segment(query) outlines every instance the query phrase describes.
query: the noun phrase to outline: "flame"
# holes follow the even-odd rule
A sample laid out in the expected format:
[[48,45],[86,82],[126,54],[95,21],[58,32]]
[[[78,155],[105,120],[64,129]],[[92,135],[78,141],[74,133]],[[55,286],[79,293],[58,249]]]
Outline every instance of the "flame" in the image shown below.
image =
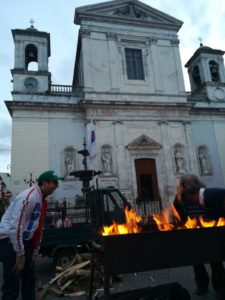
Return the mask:
[[[203,216],[196,217],[192,218],[188,217],[186,223],[182,225],[181,219],[177,211],[173,205],[172,202],[169,207],[165,209],[159,214],[154,214],[152,215],[155,222],[159,230],[162,231],[178,229],[186,229],[203,228],[212,227],[225,226],[225,218],[222,218],[222,217],[217,220],[205,220]],[[172,217],[174,221],[172,224],[170,221]]]
[[[162,231],[170,230],[174,229],[174,224],[170,223],[172,207],[172,203],[169,207],[162,210],[160,214],[152,214],[153,219],[156,223],[159,230]],[[178,212],[177,215],[179,218]]]
[[188,216],[186,223],[185,222],[184,227],[188,229],[197,228],[198,226],[198,219],[196,218],[191,218]]
[[125,213],[126,223],[124,224],[118,224],[114,221],[113,220],[113,224],[109,226],[103,226],[103,229],[101,230],[100,231],[103,236],[109,235],[126,234],[133,233],[137,233],[141,232],[141,229],[139,225],[138,227],[138,223],[143,219],[132,209],[129,209],[127,206],[124,211]]
[[[179,214],[171,202],[169,207],[162,210],[160,214],[152,214],[152,217],[156,224],[158,229],[161,231],[175,230],[180,229],[188,229],[201,228],[225,226],[225,218],[220,218],[217,220],[205,220],[203,216],[195,217],[196,218],[187,217],[187,220],[185,224],[183,224],[179,215]],[[134,233],[140,233],[142,229],[139,223],[143,220],[133,209],[126,207],[124,211],[126,220],[126,224],[117,224],[114,220],[112,225],[108,226],[103,226],[100,232],[103,236],[114,235],[118,235]]]

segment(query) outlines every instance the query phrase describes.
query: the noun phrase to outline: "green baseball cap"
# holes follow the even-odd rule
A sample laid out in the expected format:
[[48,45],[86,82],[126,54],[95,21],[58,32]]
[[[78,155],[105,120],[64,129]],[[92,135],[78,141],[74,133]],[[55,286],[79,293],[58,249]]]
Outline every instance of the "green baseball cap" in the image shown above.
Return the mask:
[[38,184],[39,182],[48,181],[52,181],[50,180],[55,181],[62,180],[63,178],[58,176],[55,172],[56,171],[50,170],[43,172],[38,178]]

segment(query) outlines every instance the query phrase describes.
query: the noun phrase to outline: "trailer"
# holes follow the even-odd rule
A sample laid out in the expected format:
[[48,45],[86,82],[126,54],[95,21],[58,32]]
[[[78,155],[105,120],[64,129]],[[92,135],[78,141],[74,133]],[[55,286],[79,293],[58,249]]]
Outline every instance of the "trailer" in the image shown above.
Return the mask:
[[130,207],[129,203],[123,195],[117,188],[109,187],[102,189],[92,189],[86,193],[82,203],[69,208],[64,200],[62,206],[59,206],[57,202],[48,204],[50,205],[46,212],[46,220],[44,228],[40,250],[40,254],[44,256],[53,257],[54,265],[64,266],[68,264],[77,252],[82,252],[90,249],[94,233],[96,229],[100,228],[104,225],[110,225],[114,219],[117,223],[123,223],[125,220],[124,209],[126,206]]

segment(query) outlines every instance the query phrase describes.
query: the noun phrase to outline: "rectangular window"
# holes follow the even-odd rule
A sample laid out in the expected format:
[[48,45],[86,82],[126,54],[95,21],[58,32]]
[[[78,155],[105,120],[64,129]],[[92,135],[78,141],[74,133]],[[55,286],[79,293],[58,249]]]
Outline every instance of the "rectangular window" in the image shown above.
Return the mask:
[[135,80],[144,80],[144,73],[142,55],[142,51],[139,49],[137,49],[125,48],[126,63],[127,69],[127,75],[128,79]]

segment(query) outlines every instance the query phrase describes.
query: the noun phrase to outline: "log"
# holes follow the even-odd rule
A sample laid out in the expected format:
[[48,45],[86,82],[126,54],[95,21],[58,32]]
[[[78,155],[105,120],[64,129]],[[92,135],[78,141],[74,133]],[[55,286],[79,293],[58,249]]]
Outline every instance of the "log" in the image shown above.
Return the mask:
[[43,300],[47,294],[48,293],[48,289],[50,285],[48,284],[42,286],[42,290],[38,293],[37,298],[37,300]]
[[91,270],[87,269],[80,269],[76,271],[75,274],[75,275],[90,276],[91,274]]
[[50,284],[54,283],[54,282],[60,278],[62,276],[67,273],[67,269],[65,270],[64,271],[60,273],[52,279],[49,283]]
[[96,242],[94,241],[92,241],[92,244],[93,248],[101,252],[105,251],[104,250],[104,247]]
[[73,293],[63,294],[67,297],[78,297],[84,295],[86,295],[86,292],[84,291],[80,291],[78,292]]
[[72,279],[68,281],[61,287],[60,286],[60,290],[63,291],[75,280],[73,279]]
[[86,262],[82,262],[73,266],[69,268],[65,274],[65,278],[68,278],[69,277],[78,270],[90,264],[90,261],[84,261]]
[[52,294],[58,297],[62,296],[63,294],[64,293],[60,290],[56,288],[49,286],[48,291]]

